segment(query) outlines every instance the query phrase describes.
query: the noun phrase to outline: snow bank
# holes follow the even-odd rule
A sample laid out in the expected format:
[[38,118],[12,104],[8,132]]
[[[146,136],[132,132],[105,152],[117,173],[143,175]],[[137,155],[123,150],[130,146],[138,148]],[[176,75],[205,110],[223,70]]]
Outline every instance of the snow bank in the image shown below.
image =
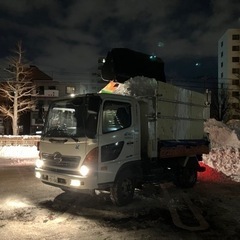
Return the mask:
[[154,79],[147,78],[142,76],[138,76],[128,80],[123,84],[119,84],[117,88],[113,91],[113,93],[118,94],[132,96],[153,96],[157,87],[157,81]]
[[239,138],[240,128],[240,120],[231,120],[229,123],[225,124],[214,119],[209,119],[205,124],[205,130],[209,135],[211,146],[211,150],[209,154],[204,154],[203,159],[204,163],[231,178],[235,181],[240,182],[240,142]]
[[38,151],[36,146],[0,146],[0,158],[17,159],[36,159],[38,156]]

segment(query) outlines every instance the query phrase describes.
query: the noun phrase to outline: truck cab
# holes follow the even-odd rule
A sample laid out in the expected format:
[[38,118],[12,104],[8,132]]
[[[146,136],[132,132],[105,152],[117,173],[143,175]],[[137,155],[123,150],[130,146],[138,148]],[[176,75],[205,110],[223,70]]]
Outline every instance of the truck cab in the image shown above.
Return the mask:
[[[64,190],[88,192],[95,189],[104,190],[109,189],[113,186],[116,179],[122,173],[136,176],[136,178],[141,178],[140,155],[140,118],[139,105],[135,98],[111,94],[89,94],[85,95],[80,95],[74,98],[67,98],[53,102],[49,109],[47,118],[39,146],[39,153],[40,157],[36,162],[36,176],[44,183],[59,187]],[[132,182],[128,182],[126,187],[132,193],[134,187]]]

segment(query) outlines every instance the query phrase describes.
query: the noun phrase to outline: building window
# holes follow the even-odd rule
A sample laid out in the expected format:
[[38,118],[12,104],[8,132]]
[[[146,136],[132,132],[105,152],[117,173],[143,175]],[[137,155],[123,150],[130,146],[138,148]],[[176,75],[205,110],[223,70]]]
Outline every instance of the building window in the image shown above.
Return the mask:
[[240,73],[240,69],[238,68],[232,68],[232,73],[235,74],[239,74]]
[[221,62],[221,67],[223,67],[223,62]]
[[239,103],[232,103],[232,108],[237,109],[239,109]]
[[232,62],[239,62],[239,57],[232,57]]
[[223,41],[221,41],[221,47],[223,47]]
[[40,95],[44,95],[44,86],[38,86],[37,89],[37,93]]
[[56,86],[49,86],[48,89],[51,90],[56,90]]
[[232,36],[232,40],[239,40],[240,39],[240,35],[238,34],[233,34]]
[[221,78],[223,78],[223,71],[221,74]]
[[221,52],[221,57],[223,57],[223,52]]
[[233,81],[232,79],[232,85],[239,85],[239,80],[238,79],[234,79]]
[[239,49],[239,46],[232,46],[232,51],[239,51],[240,47]]
[[232,115],[232,119],[239,119],[239,115]]
[[67,86],[66,89],[66,93],[69,94],[75,93],[75,87]]
[[233,91],[232,93],[232,97],[239,97],[239,92],[237,91]]

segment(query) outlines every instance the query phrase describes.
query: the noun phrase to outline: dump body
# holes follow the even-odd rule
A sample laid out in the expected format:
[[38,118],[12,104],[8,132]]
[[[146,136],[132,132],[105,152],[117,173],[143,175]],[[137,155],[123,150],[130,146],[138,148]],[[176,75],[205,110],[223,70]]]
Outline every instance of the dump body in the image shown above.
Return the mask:
[[154,96],[141,97],[139,98],[141,122],[141,135],[142,139],[141,144],[142,153],[150,158],[161,158],[183,156],[190,156],[204,153],[208,153],[209,149],[206,133],[204,133],[204,121],[209,118],[209,104],[207,101],[207,95],[180,88],[164,82],[157,82],[156,92]]
[[161,140],[191,140],[202,139],[207,136],[205,136],[203,125],[205,120],[209,118],[209,106],[206,99],[206,95],[196,92],[177,87],[173,85],[160,82],[158,83],[157,100],[157,113],[158,117],[157,126],[157,130],[158,134],[157,138]]

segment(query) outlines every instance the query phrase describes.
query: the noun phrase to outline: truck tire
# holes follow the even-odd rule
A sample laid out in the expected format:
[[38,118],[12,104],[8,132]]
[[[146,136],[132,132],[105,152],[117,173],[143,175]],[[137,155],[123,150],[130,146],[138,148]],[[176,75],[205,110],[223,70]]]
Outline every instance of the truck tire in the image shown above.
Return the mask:
[[127,204],[131,202],[133,198],[135,189],[134,182],[133,178],[127,172],[123,172],[119,174],[110,190],[110,197],[112,201],[115,205],[122,206]]
[[187,165],[185,167],[179,166],[177,170],[176,171],[174,179],[174,184],[178,187],[184,188],[188,188],[192,187],[196,184],[197,180],[197,169],[195,163],[195,161],[189,161]]

